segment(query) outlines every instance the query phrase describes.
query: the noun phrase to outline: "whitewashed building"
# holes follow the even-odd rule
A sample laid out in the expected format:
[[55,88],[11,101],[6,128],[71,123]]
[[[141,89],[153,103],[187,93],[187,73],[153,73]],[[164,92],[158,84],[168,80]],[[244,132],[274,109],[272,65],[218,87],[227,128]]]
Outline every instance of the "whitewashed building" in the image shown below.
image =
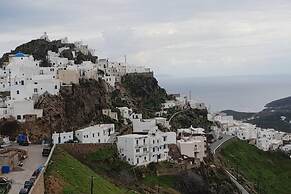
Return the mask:
[[168,145],[171,144],[176,144],[176,134],[173,132],[168,132],[164,133],[156,129],[150,131],[147,135],[136,134],[132,134],[120,136],[117,137],[117,145],[119,154],[121,158],[129,163],[129,164],[139,166],[146,165],[152,162],[156,162],[168,160],[169,156],[168,154],[169,150]]
[[127,74],[134,73],[149,73],[151,72],[150,68],[149,68],[142,66],[126,65],[126,72]]
[[187,156],[191,158],[195,158],[200,160],[201,162],[206,156],[206,149],[207,151],[206,144],[206,138],[207,137],[199,135],[201,136],[191,136],[187,137],[183,136],[180,140],[177,141],[177,145],[179,149],[181,154]]
[[291,144],[287,144],[287,145],[282,146],[280,149],[285,152],[290,152],[291,150]]
[[100,124],[92,126],[82,129],[76,131],[75,134],[80,143],[108,143],[108,141],[110,138],[115,132],[115,128],[114,124]]
[[189,100],[188,102],[191,108],[194,109],[196,109],[203,110],[208,108],[206,106],[205,103],[192,100]]
[[127,107],[117,107],[119,110],[122,117],[126,119],[130,119],[131,117],[130,118],[131,114],[132,116],[133,110]]
[[176,101],[174,100],[168,100],[164,103],[162,103],[162,109],[167,109],[174,108],[176,105]]
[[115,120],[118,120],[118,116],[117,112],[112,112],[111,109],[102,109],[102,114],[107,116]]
[[156,124],[156,120],[154,119],[132,119],[131,122],[132,120],[133,129],[133,133],[146,133],[150,131],[152,129],[156,129],[158,128]]
[[178,136],[183,136],[184,134],[193,135],[205,135],[205,129],[201,128],[195,128],[191,126],[192,127],[188,128],[177,129],[177,132]]
[[73,132],[64,132],[60,133],[54,132],[52,135],[53,144],[61,144],[65,143],[69,141],[72,141],[74,137],[73,134]]

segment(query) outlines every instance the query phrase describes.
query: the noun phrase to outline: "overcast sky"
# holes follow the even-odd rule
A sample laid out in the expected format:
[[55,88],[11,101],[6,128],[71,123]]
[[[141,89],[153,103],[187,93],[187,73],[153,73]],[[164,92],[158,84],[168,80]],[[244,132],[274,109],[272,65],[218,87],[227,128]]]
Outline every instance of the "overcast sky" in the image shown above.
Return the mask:
[[291,0],[285,0],[101,0],[0,0],[0,55],[14,48],[19,44],[39,37],[45,30],[52,39],[68,36],[70,41],[82,40],[96,50],[96,54],[101,57],[106,57],[116,60],[123,60],[123,55],[127,55],[128,62],[137,64],[151,66],[159,76],[209,76],[232,75],[263,74],[285,74],[291,72]]

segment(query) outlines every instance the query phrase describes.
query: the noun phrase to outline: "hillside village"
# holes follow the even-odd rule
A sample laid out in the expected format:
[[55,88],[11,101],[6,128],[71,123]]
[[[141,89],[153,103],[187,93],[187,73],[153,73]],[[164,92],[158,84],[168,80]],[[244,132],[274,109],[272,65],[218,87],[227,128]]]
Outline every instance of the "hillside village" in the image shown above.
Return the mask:
[[243,141],[247,141],[251,144],[255,145],[259,149],[265,151],[271,151],[280,150],[287,153],[291,152],[291,134],[285,132],[277,131],[274,129],[267,129],[261,128],[249,123],[245,123],[241,121],[237,121],[233,119],[233,116],[229,116],[224,113],[215,113],[213,114],[208,114],[208,119],[216,123],[218,125],[213,126],[213,130],[214,134],[218,137],[225,135],[234,136]]
[[[265,129],[259,128],[254,125],[234,120],[233,117],[220,113],[209,113],[206,119],[212,127],[194,126],[183,123],[186,127],[173,128],[171,125],[176,116],[183,114],[188,111],[203,111],[208,113],[206,105],[202,102],[195,101],[188,97],[177,94],[173,94],[153,109],[155,111],[153,117],[146,116],[134,106],[104,106],[100,111],[103,116],[107,118],[106,122],[88,122],[83,127],[56,130],[50,129],[49,142],[53,145],[52,151],[59,144],[109,144],[116,145],[119,159],[132,166],[139,167],[149,166],[151,164],[165,161],[177,164],[186,164],[192,168],[198,168],[206,164],[213,156],[220,145],[212,149],[211,145],[220,140],[225,141],[235,137],[248,142],[265,151],[280,149],[289,153],[291,149],[291,135],[271,129]],[[81,83],[81,80],[92,80],[105,82],[109,90],[114,91],[121,88],[120,84],[127,75],[143,75],[153,77],[153,73],[150,68],[143,66],[130,65],[125,62],[116,62],[96,57],[92,60],[76,60],[77,56],[93,56],[95,51],[80,42],[69,43],[67,37],[60,40],[62,44],[67,45],[56,50],[48,50],[46,58],[48,65],[43,65],[43,60],[36,60],[33,55],[19,51],[8,55],[8,61],[4,62],[0,71],[0,88],[1,96],[0,119],[11,119],[21,123],[37,121],[49,113],[36,106],[46,95],[58,96],[63,88],[71,88]],[[23,138],[24,143],[30,144],[29,134],[24,132],[19,136]],[[39,38],[47,42],[51,41],[46,33]],[[9,137],[5,137],[4,146],[10,144]],[[120,126],[127,126],[125,131],[120,130]],[[70,57],[64,57],[64,53],[70,53]],[[197,119],[203,119],[203,115],[199,115]],[[39,140],[45,143],[45,139]],[[50,154],[49,161],[53,151]]]

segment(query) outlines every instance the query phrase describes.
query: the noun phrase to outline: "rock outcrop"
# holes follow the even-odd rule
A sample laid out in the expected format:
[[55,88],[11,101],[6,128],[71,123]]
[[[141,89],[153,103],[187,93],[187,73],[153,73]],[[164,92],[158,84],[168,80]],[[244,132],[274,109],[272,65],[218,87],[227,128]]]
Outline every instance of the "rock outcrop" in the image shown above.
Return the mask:
[[23,128],[27,129],[31,132],[32,140],[38,140],[43,138],[44,136],[47,137],[54,131],[67,131],[77,129],[88,125],[92,123],[97,123],[108,122],[108,118],[102,115],[102,109],[107,108],[110,104],[110,95],[107,84],[102,80],[91,80],[81,79],[79,85],[72,85],[72,87],[62,87],[59,95],[55,95],[45,94],[41,96],[35,106],[37,108],[43,109],[43,117],[35,121],[31,122],[27,122],[23,124]]

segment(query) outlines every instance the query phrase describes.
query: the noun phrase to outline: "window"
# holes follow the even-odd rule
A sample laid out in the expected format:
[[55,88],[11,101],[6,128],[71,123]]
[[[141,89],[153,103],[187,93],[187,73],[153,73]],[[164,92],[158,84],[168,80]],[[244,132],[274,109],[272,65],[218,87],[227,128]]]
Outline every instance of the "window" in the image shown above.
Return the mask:
[[21,115],[17,115],[17,120],[20,120],[21,119]]
[[140,151],[140,149],[136,149],[136,153],[139,153]]
[[166,141],[167,139],[166,135],[164,138],[163,136],[163,140]]
[[36,82],[34,82],[34,84],[39,84]]
[[100,143],[100,139],[98,139],[98,143]]
[[58,89],[57,85],[55,85],[55,89]]
[[21,84],[22,85],[24,85],[24,81],[22,79]]
[[153,148],[153,152],[155,152],[155,148]]
[[136,145],[138,145],[138,140],[136,140]]
[[20,93],[18,89],[16,92],[18,95]]
[[34,93],[37,93],[38,91],[38,89],[36,88],[34,88]]
[[137,164],[139,164],[139,158],[137,158]]
[[145,144],[145,139],[143,139],[143,143]]
[[98,131],[97,135],[100,136],[100,133]]
[[15,85],[18,85],[18,82],[16,80]]
[[94,138],[94,133],[92,135]]
[[147,148],[143,148],[143,152],[147,152]]

